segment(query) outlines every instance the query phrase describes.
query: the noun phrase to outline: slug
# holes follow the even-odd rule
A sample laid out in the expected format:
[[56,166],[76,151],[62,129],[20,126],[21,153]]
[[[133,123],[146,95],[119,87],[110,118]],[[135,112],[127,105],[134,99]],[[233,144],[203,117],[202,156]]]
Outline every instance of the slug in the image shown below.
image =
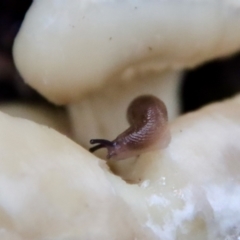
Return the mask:
[[130,127],[118,136],[115,140],[111,141],[103,139],[91,139],[90,142],[92,144],[98,144],[90,148],[89,151],[93,152],[101,148],[105,148],[108,150],[107,159],[111,159],[120,160],[139,155],[141,153],[157,149],[161,149],[167,147],[170,141],[170,134],[168,126],[168,117],[167,110],[165,104],[161,100],[154,96],[150,95],[144,95],[138,97],[132,101],[128,108],[127,113],[127,117]]

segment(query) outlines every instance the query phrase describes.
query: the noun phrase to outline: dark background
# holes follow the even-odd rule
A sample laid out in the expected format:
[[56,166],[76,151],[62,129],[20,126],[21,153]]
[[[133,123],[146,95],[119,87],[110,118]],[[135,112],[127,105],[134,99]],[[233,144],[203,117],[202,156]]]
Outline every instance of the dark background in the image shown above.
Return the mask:
[[[198,108],[208,103],[220,100],[231,96],[240,91],[240,53],[227,59],[211,62],[201,66],[195,70],[186,72],[184,78],[181,88],[182,112],[187,112]],[[36,92],[25,84],[17,72],[14,66],[11,52],[13,41],[19,29],[24,16],[32,1],[28,0],[0,0],[0,103],[10,101],[40,102],[44,104],[50,104],[45,100]]]

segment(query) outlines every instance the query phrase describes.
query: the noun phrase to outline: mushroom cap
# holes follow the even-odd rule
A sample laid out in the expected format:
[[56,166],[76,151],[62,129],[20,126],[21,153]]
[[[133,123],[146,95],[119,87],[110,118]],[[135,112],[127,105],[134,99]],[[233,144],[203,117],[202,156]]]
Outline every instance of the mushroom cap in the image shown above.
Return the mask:
[[58,0],[35,0],[28,12],[14,45],[14,58],[18,69],[25,81],[51,101],[60,104],[76,101],[85,94],[111,82],[129,80],[133,75],[148,71],[159,71],[190,68],[214,58],[226,56],[235,52],[240,49],[240,5],[238,1],[230,1],[184,0],[178,1],[154,0],[122,1],[118,0],[110,1],[88,1],[72,0],[71,2]]

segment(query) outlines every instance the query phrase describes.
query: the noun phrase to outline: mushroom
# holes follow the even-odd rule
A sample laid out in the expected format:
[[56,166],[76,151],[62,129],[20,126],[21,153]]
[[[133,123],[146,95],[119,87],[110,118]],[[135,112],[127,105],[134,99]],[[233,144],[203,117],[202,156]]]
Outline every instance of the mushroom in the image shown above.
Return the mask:
[[129,103],[137,96],[143,94],[153,94],[160,98],[166,103],[169,113],[169,118],[173,119],[178,113],[178,103],[177,98],[179,82],[181,78],[181,71],[195,66],[211,59],[227,56],[240,49],[240,36],[239,27],[240,23],[239,4],[235,1],[200,1],[184,0],[180,2],[174,1],[153,0],[149,1],[85,1],[74,0],[69,3],[58,0],[38,0],[33,2],[14,44],[14,56],[17,67],[25,81],[51,101],[58,104],[68,104],[69,111],[76,139],[85,147],[89,147],[89,139],[95,136],[106,139],[112,139],[129,126],[125,117],[125,111]]
[[[238,110],[240,101],[238,96],[231,100],[213,105],[177,119],[170,124],[172,140],[167,149],[142,154],[131,162],[127,160],[115,164],[112,168],[120,177],[113,174],[105,163],[65,137],[54,131],[25,120],[16,119],[0,114],[0,135],[2,160],[0,170],[0,185],[5,190],[0,197],[0,204],[3,214],[4,231],[0,232],[5,238],[34,239],[44,238],[63,239],[151,239],[224,239],[229,238],[237,239],[239,235],[239,146],[239,117]],[[85,1],[35,0],[14,43],[14,58],[19,71],[27,83],[33,87],[51,101],[57,104],[68,104],[76,139],[84,146],[88,146],[89,139],[97,136],[111,140],[127,127],[125,112],[132,99],[141,94],[153,94],[165,100],[171,120],[178,114],[176,95],[181,78],[182,71],[212,59],[230,55],[240,49],[240,17],[238,13],[240,6],[237,1],[193,1],[189,0],[173,1]]]
[[240,167],[239,161],[240,115],[236,110],[240,108],[240,96],[221,103],[213,104],[198,111],[181,117],[172,122],[170,129],[172,133],[172,142],[166,150],[142,154],[131,168],[124,169],[122,174],[136,183],[130,184],[111,172],[105,162],[97,158],[77,144],[54,130],[24,119],[16,118],[0,113],[0,187],[1,191],[0,198],[1,225],[0,238],[4,240],[69,239],[127,240],[132,239],[148,240],[171,239],[199,239],[237,239],[239,235],[240,209],[239,201],[240,193],[239,177]]

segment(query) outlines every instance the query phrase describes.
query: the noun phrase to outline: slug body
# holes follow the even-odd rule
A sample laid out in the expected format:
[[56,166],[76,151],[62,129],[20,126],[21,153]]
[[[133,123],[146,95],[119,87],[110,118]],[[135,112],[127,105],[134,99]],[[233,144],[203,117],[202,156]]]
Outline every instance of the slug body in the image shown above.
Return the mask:
[[159,99],[151,95],[146,95],[135,98],[132,102],[128,108],[127,112],[127,116],[130,127],[118,136],[115,140],[111,141],[106,140],[102,139],[93,139],[89,142],[92,144],[99,144],[89,149],[92,153],[93,152],[100,148],[107,148],[108,152],[107,159],[114,159],[119,160],[131,157],[136,156],[144,152],[150,151],[156,149],[166,148],[170,141],[170,135],[168,127],[168,116],[166,107],[164,103]]

